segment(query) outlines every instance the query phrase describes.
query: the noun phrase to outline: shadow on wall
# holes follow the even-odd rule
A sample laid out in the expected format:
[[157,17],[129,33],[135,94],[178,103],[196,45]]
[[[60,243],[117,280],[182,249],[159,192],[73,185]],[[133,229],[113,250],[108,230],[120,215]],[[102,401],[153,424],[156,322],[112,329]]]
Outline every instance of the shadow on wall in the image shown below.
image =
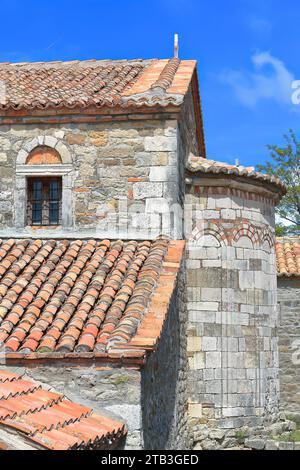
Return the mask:
[[186,366],[186,353],[184,319],[184,304],[180,300],[180,293],[185,291],[178,285],[174,292],[165,326],[156,352],[150,355],[146,365],[142,372],[142,420],[144,448],[148,450],[159,450],[184,448],[187,444],[184,426],[186,415],[186,401],[180,393],[184,394],[184,386]]

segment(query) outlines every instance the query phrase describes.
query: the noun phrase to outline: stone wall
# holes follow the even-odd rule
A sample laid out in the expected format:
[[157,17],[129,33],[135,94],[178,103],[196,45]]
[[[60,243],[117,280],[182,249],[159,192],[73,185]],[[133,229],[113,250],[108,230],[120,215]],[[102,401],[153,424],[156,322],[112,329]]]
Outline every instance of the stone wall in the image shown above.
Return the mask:
[[278,278],[278,298],[280,309],[280,324],[278,333],[279,339],[279,351],[281,406],[289,415],[295,413],[300,414],[300,278]]
[[[144,121],[134,121],[100,124],[81,124],[25,125],[0,126],[0,232],[2,237],[14,235],[16,226],[19,236],[37,236],[37,230],[24,229],[24,219],[20,205],[26,205],[26,173],[25,158],[28,153],[39,145],[49,146],[59,151],[63,158],[66,153],[68,165],[63,165],[61,169],[57,168],[58,173],[70,177],[64,183],[68,190],[64,195],[63,204],[70,213],[66,217],[65,227],[55,230],[39,230],[38,236],[95,236],[109,238],[153,238],[163,233],[175,239],[182,236],[181,226],[167,214],[163,214],[166,199],[171,204],[178,202],[179,168],[177,146],[178,125],[176,119],[170,120],[162,115],[161,119]],[[55,165],[51,168],[45,167],[44,175],[55,175]],[[28,171],[34,171],[33,165]]]
[[187,405],[187,358],[186,347],[187,341],[186,337],[187,315],[185,280],[185,266],[182,266],[177,289],[173,295],[171,306],[162,337],[156,352],[149,357],[146,365],[142,372],[142,405],[144,440],[144,447],[149,450],[166,449],[183,450],[190,449],[191,445],[188,426]]
[[[187,208],[191,213],[185,220],[197,220],[190,230],[187,266],[188,305],[189,407],[190,421],[195,433],[195,443],[201,436],[201,430],[206,425],[226,429],[237,429],[243,426],[259,426],[263,421],[276,418],[279,397],[277,333],[278,320],[276,290],[276,275],[274,245],[274,206],[272,201],[258,195],[255,188],[250,192],[224,187],[212,187],[211,182],[203,180],[188,187]],[[235,184],[227,182],[228,187]]]

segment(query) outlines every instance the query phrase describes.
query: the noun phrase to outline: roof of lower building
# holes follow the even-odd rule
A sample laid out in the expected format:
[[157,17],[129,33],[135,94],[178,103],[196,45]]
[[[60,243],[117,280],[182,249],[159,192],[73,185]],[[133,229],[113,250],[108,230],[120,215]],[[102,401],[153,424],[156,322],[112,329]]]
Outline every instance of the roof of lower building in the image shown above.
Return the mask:
[[180,105],[189,88],[196,65],[196,61],[173,59],[163,60],[97,60],[62,62],[21,63],[0,63],[0,79],[5,86],[0,109],[19,109],[74,108],[85,108],[91,106],[101,107],[106,106],[112,107],[116,106],[127,107],[133,106]]
[[277,268],[278,276],[283,277],[300,277],[300,237],[285,237],[283,238],[277,238],[276,245],[276,250]]
[[136,242],[138,241],[81,240],[69,241],[9,239],[0,243],[0,345],[6,353],[20,353],[26,356],[33,353],[46,354],[70,355],[92,352],[100,355],[114,353],[117,358],[122,356],[122,350],[129,350],[133,356],[138,349],[143,351],[155,347],[161,333],[175,286],[185,242],[161,240]]
[[[22,377],[9,372],[0,370],[0,448],[6,445],[9,450],[14,447],[15,435],[17,440],[16,446],[18,451],[24,446],[30,445],[39,448],[51,450],[90,450],[107,449],[116,447],[121,439],[125,437],[126,433],[124,424],[103,416],[96,415],[92,409],[72,402],[62,395],[43,389],[41,385],[27,380]],[[24,438],[23,442],[18,441],[18,437]]]
[[217,175],[223,175],[249,178],[258,182],[270,184],[276,187],[280,190],[282,194],[285,194],[287,190],[285,186],[280,179],[274,176],[258,172],[256,172],[254,167],[247,167],[227,164],[227,163],[211,160],[190,154],[187,164],[187,168],[191,173],[195,173],[200,172],[200,173]]

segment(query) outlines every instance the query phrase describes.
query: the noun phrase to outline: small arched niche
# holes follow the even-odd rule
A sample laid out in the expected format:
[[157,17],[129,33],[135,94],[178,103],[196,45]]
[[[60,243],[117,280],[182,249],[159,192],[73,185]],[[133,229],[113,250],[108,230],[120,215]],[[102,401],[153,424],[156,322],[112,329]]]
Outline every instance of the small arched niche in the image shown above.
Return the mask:
[[26,165],[54,165],[61,164],[63,163],[60,155],[58,151],[54,149],[47,146],[39,146],[30,152],[26,160]]
[[245,235],[241,235],[237,240],[235,246],[239,248],[243,248],[252,249],[254,248],[254,245],[252,241],[249,236]]
[[205,234],[200,238],[198,240],[198,245],[205,248],[213,247],[218,248],[221,246],[219,240],[214,235],[210,234]]

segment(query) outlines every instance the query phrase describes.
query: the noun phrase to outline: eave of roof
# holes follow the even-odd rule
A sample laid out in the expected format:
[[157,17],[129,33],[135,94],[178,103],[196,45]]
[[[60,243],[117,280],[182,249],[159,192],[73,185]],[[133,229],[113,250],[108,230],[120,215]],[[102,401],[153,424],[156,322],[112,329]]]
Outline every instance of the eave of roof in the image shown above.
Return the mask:
[[50,450],[95,450],[115,448],[126,435],[125,425],[109,418],[95,414],[92,409],[72,402],[62,395],[44,389],[38,384],[7,371],[0,371],[0,424],[1,440],[10,448],[14,439],[9,432],[5,440],[5,431],[16,432],[18,437],[23,437],[25,445],[32,444],[33,448],[38,448]]
[[5,88],[0,98],[0,118],[6,124],[8,119],[29,116],[44,118],[55,115],[70,116],[72,112],[77,115],[79,111],[86,116],[94,114],[111,113],[146,114],[152,111],[156,113],[173,112],[179,112],[190,87],[194,101],[194,109],[197,129],[198,151],[205,158],[205,146],[202,115],[197,76],[197,61],[173,59],[125,60],[115,61],[109,60],[99,61],[95,60],[85,61],[25,63],[0,63],[0,79]]
[[98,61],[86,61],[31,63],[0,63],[0,78],[6,87],[3,101],[0,105],[0,109],[4,110],[64,109],[83,109],[93,106],[99,109],[103,107],[138,108],[144,106],[152,107],[157,105],[164,107],[169,105],[180,106],[189,88],[196,65],[196,61],[183,61],[173,58],[164,60]]
[[254,167],[247,167],[227,164],[227,163],[211,160],[190,154],[187,164],[187,169],[190,174],[198,174],[203,175],[236,177],[248,179],[250,181],[266,184],[275,190],[281,196],[286,195],[287,189],[280,179],[271,175],[260,173],[255,171]]
[[[135,242],[134,249],[137,254],[145,251],[144,245],[150,247],[149,253],[136,272],[132,271],[138,260],[133,253],[131,261],[128,259],[129,253],[126,248],[131,242],[124,245],[123,256],[116,253],[115,268],[107,273],[103,286],[96,286],[95,282],[103,270],[106,260],[110,260],[118,245],[112,244],[110,249],[95,263],[104,245],[92,240],[85,243],[79,241],[72,243],[64,241],[68,248],[60,261],[59,255],[60,245],[53,246],[52,251],[56,260],[54,273],[60,272],[63,266],[68,270],[57,285],[53,294],[44,296],[48,291],[47,285],[57,281],[48,274],[35,296],[23,312],[18,303],[26,291],[26,285],[33,285],[38,282],[39,276],[24,284],[22,280],[25,274],[35,267],[38,260],[43,263],[37,272],[47,269],[48,264],[54,262],[48,254],[48,262],[42,259],[43,244],[36,241],[26,247],[23,243],[11,247],[6,254],[6,244],[0,253],[4,261],[0,261],[0,311],[3,317],[0,326],[1,337],[5,360],[11,362],[23,360],[38,361],[71,361],[77,360],[121,364],[135,367],[144,365],[148,351],[155,350],[164,326],[181,263],[185,242],[179,241],[168,242],[164,240],[144,244]],[[64,307],[79,288],[80,279],[90,273],[89,265],[94,266],[96,273],[89,277],[85,293],[82,293],[77,307],[62,330],[60,317],[64,318]],[[63,303],[52,312],[53,317],[49,325],[45,323],[60,291],[73,277],[73,287]],[[123,276],[109,308],[102,311],[107,294],[113,293],[112,283],[123,269]],[[85,313],[82,327],[79,331],[78,319],[83,320],[83,306],[92,301],[91,295],[92,289],[96,297],[93,301],[93,306]],[[116,321],[113,312],[129,287],[128,281],[132,285],[130,293],[126,294],[126,302],[121,311],[118,305]],[[74,270],[78,269],[79,263],[85,265],[77,272],[77,282]],[[6,303],[9,298],[16,298],[14,303]],[[94,253],[87,253],[87,244]],[[93,350],[94,345],[100,345],[101,349]],[[75,253],[76,246],[80,250],[80,255]],[[23,276],[17,277],[21,268]],[[18,311],[20,316],[18,321],[15,315]],[[88,260],[83,260],[83,254],[87,255]],[[102,320],[98,322],[98,312]],[[22,283],[23,291],[18,290]],[[14,324],[6,321],[12,319]],[[69,348],[69,340],[73,346]],[[19,292],[16,297],[16,287]],[[44,350],[47,342],[48,349]],[[69,259],[68,267],[65,263]],[[148,285],[152,287],[149,292]],[[76,337],[71,336],[76,333]]]

